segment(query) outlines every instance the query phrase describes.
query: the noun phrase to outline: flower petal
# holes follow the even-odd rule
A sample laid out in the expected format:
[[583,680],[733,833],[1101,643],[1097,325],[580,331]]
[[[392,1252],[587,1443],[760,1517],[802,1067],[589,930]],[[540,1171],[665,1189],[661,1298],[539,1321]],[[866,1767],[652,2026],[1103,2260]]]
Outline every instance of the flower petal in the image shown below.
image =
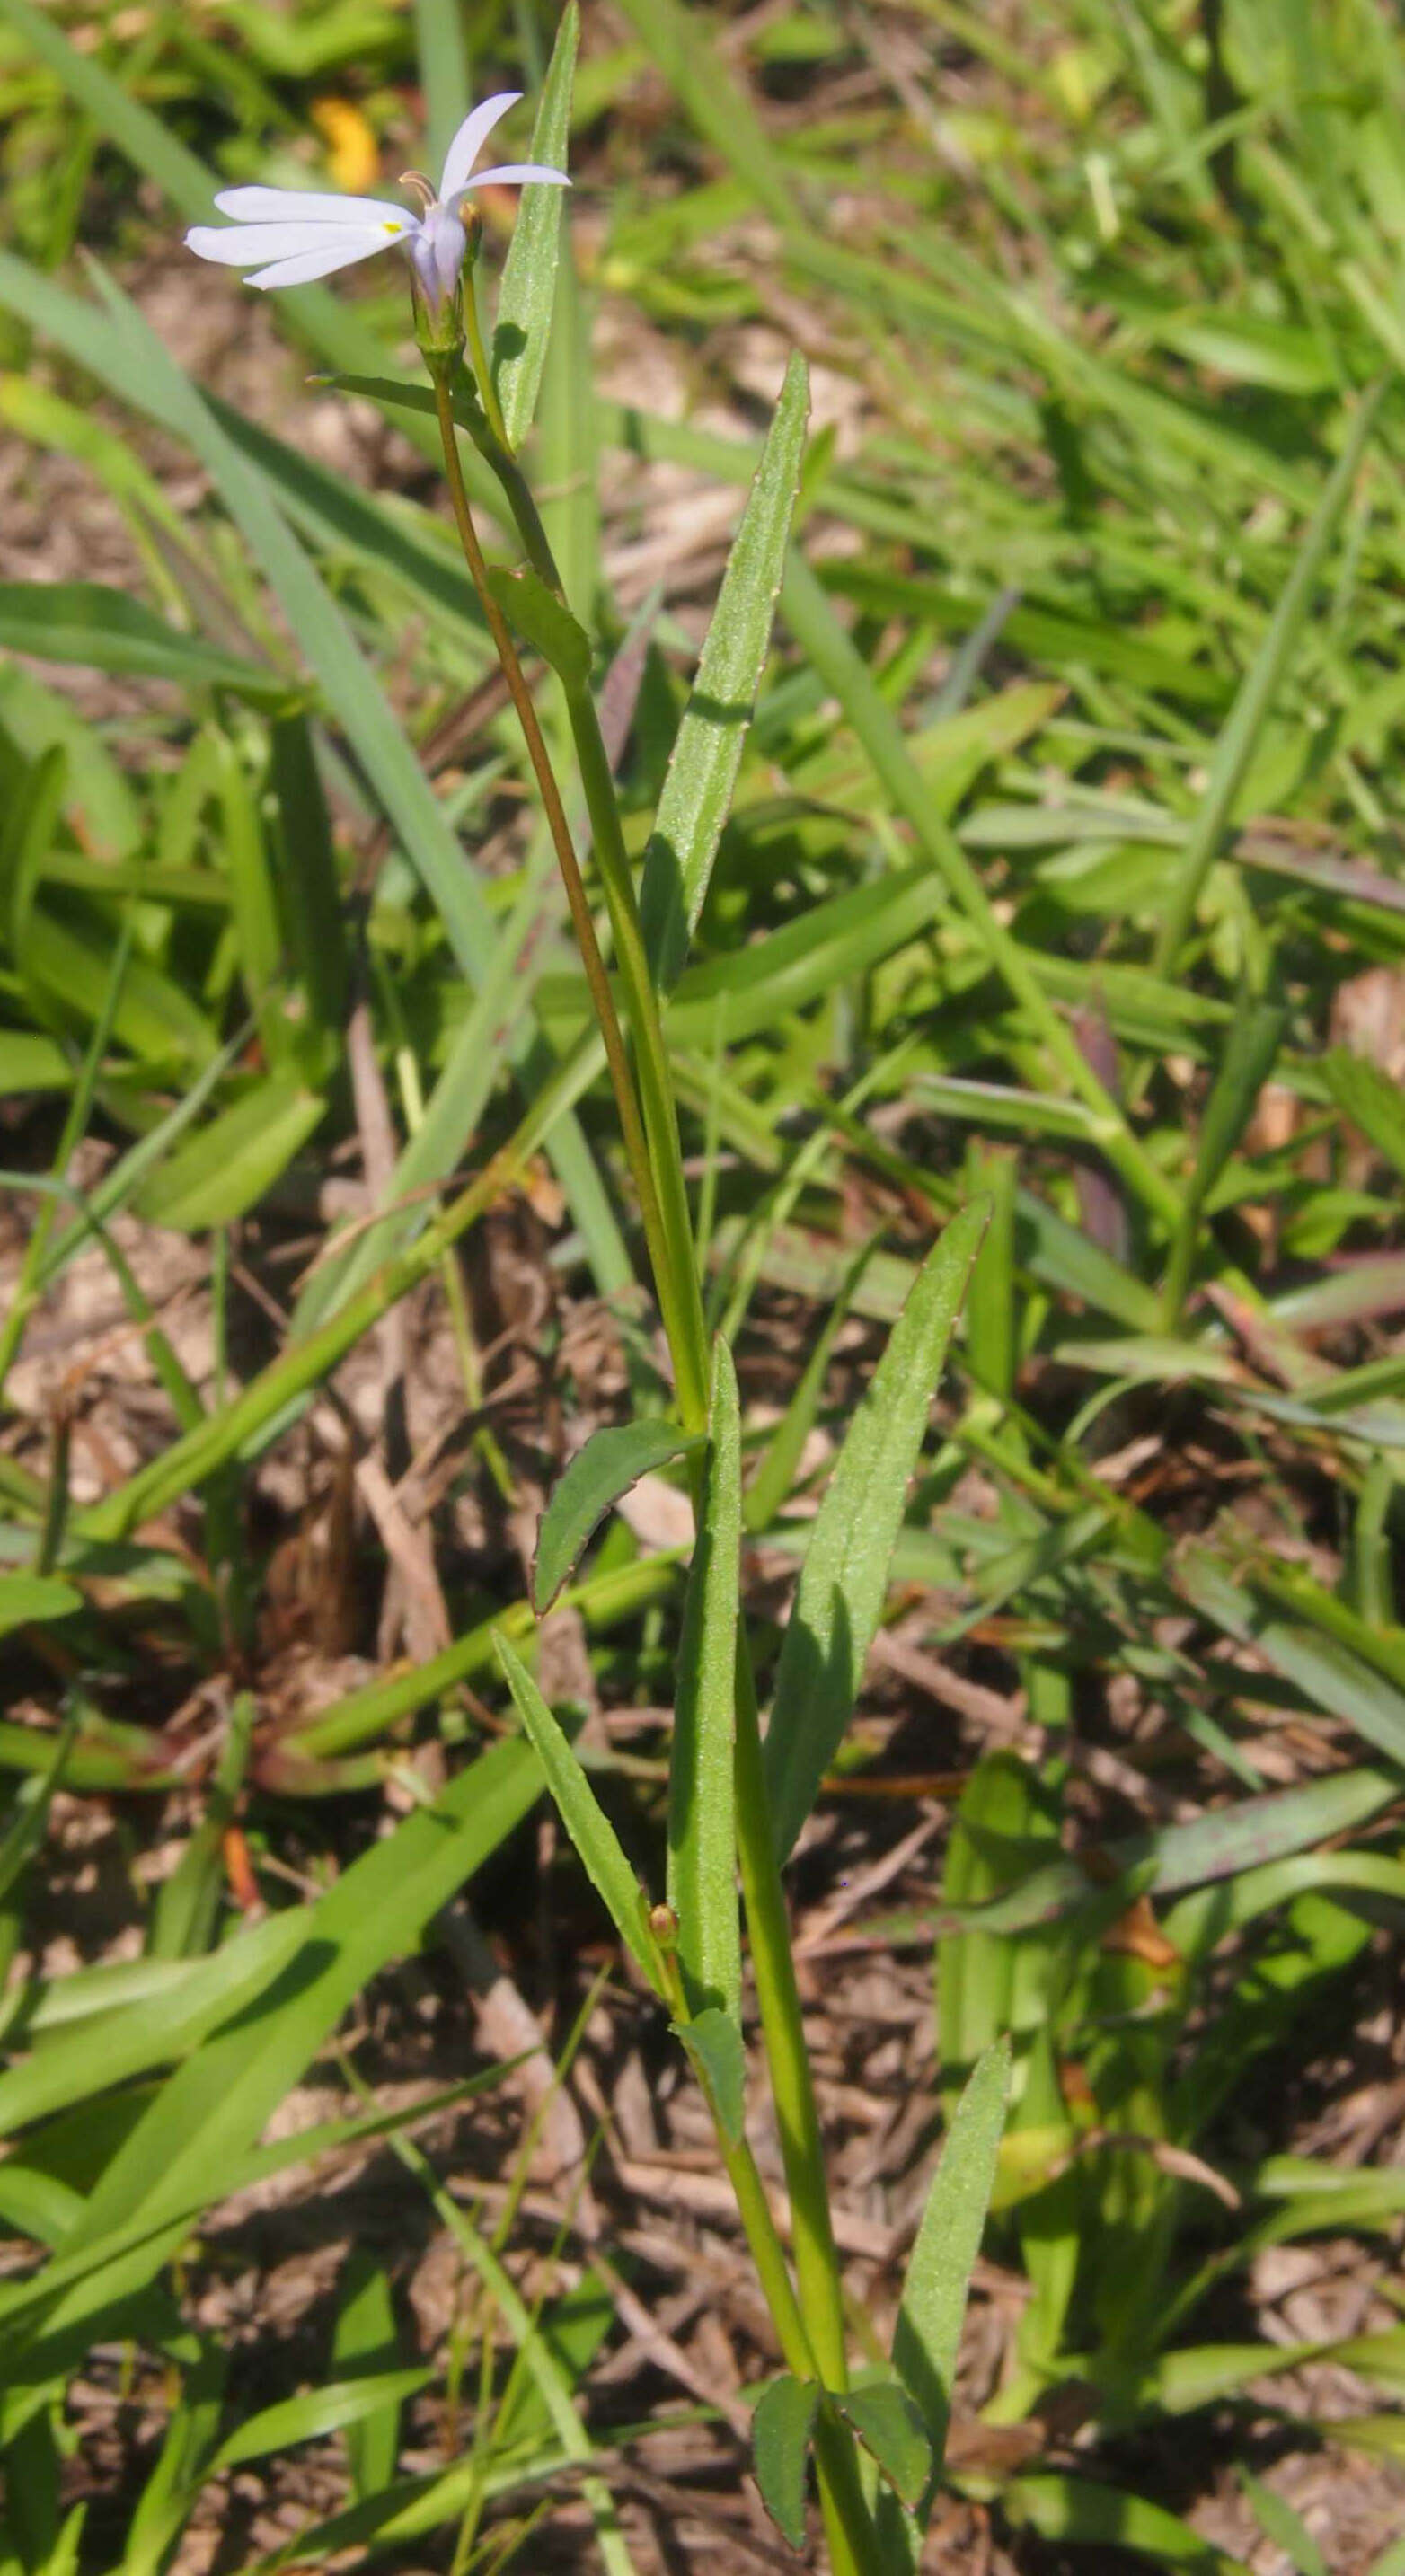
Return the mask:
[[246,283],[261,288],[292,286],[312,281],[392,247],[382,234],[368,236],[363,231],[334,236],[328,226],[310,228],[317,238],[309,244],[307,231],[302,235],[305,247],[247,276]]
[[240,222],[290,221],[347,224],[395,221],[409,229],[419,220],[395,202],[355,196],[245,185],[218,192],[213,202],[219,211]]
[[[186,234],[186,246],[205,259],[234,267],[253,266],[272,257],[291,255],[329,237],[329,228],[284,221],[239,227],[195,227]],[[367,228],[357,227],[357,239],[373,239]],[[344,238],[350,227],[338,228],[338,238]]]
[[524,164],[494,166],[475,175],[458,194],[490,184],[522,184],[533,182],[569,187],[572,183],[566,173],[546,165]]
[[445,159],[439,194],[442,202],[446,202],[467,184],[475,160],[492,130],[518,101],[522,92],[496,94],[473,109],[458,129],[449,146]]

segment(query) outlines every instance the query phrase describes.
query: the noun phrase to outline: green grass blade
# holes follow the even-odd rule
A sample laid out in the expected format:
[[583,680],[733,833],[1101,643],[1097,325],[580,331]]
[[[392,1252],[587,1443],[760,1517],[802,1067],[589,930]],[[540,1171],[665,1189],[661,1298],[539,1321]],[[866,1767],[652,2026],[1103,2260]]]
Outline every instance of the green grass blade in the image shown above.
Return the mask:
[[328,1100],[291,1078],[275,1074],[257,1082],[188,1140],[142,1184],[131,1202],[144,1221],[184,1232],[202,1232],[242,1216],[263,1197],[326,1116]]
[[854,1262],[833,1305],[763,1459],[746,1490],[743,1507],[744,1526],[751,1532],[766,1529],[789,1498],[806,1440],[817,1418],[835,1342],[850,1313],[854,1296],[876,1250],[876,1237],[864,1246]]
[[646,46],[689,117],[722,158],[744,178],[758,202],[782,227],[800,226],[801,210],[779,164],[776,148],[745,92],[726,68],[717,49],[712,26],[703,13],[680,6],[680,0],[621,0],[621,11]]
[[388,2405],[396,2406],[423,2390],[435,2375],[428,2367],[411,2368],[329,2382],[307,2394],[279,2402],[250,2417],[223,2441],[210,2466],[213,2475],[304,2441],[319,2439],[360,2423]]
[[413,0],[416,48],[420,92],[427,113],[426,158],[428,167],[436,173],[441,171],[449,143],[470,107],[471,92],[462,0]]
[[641,915],[651,968],[660,988],[675,982],[704,901],[722,829],[727,819],[768,649],[798,487],[808,421],[808,371],[801,355],[794,352],[732,551],[670,761],[644,860]]
[[1205,1547],[1196,1546],[1176,1560],[1176,1584],[1186,1600],[1224,1634],[1255,1649],[1279,1675],[1303,1692],[1310,1706],[1341,1721],[1395,1762],[1405,1762],[1405,1693],[1336,1638],[1280,1616],[1241,1572],[1232,1572]]
[[[923,1927],[941,1936],[987,1930],[1005,1935],[1023,1931],[1117,1896],[1124,1906],[1138,1891],[1158,1896],[1213,1884],[1290,1857],[1353,1830],[1383,1812],[1400,1794],[1395,1771],[1362,1767],[1337,1772],[1303,1787],[1243,1798],[1190,1823],[1172,1824],[1101,1846],[1111,1874],[1094,1885],[1077,1860],[1060,1859],[1024,1872],[1017,1887],[976,1907],[947,1909],[922,1916]],[[892,1936],[899,1924],[891,1916],[873,1927]]]
[[21,2364],[9,2334],[2,2336],[11,2368],[30,2378],[47,2370],[55,2351],[80,2347],[93,2317],[150,2282],[188,2227],[188,2211],[222,2196],[234,2168],[374,1973],[418,1942],[435,1914],[523,1817],[538,1793],[539,1773],[528,1746],[513,1743],[496,1746],[467,1766],[433,1804],[409,1817],[350,1866],[330,1891],[293,1927],[295,1938],[280,1977],[215,2033],[162,2087],[104,2171],[62,2253],[71,2272],[107,2238],[136,2236],[136,2242],[58,2292],[44,2314],[42,2350],[22,2317],[12,2330],[28,2348]]
[[[399,2343],[391,2284],[386,2268],[362,2245],[353,2245],[343,2272],[333,2342],[333,2360],[341,2377],[384,2373],[396,2367]],[[393,2479],[400,2441],[400,2407],[393,2397],[345,2432],[352,2492],[358,2501],[382,2492]]]
[[1386,390],[1381,384],[1361,400],[1342,453],[1296,555],[1291,572],[1217,744],[1206,787],[1171,886],[1152,962],[1160,972],[1173,968],[1191,926],[1204,881],[1218,853],[1235,800],[1294,653],[1338,525],[1352,495],[1361,462]]
[[787,1854],[813,1804],[825,1769],[839,1744],[856,1701],[866,1657],[882,1613],[890,1561],[940,1371],[985,1224],[985,1209],[977,1207],[953,1219],[927,1259],[846,1437],[810,1540],[780,1659],[764,1755],[779,1852]]
[[818,673],[837,696],[895,810],[909,825],[937,878],[962,913],[1074,1093],[1081,1097],[1097,1118],[1102,1149],[1154,1211],[1173,1221],[1179,1215],[1180,1197],[1138,1143],[1046,995],[1032,959],[998,917],[982,883],[954,836],[935,813],[926,785],[894,713],[849,635],[841,627],[815,574],[792,549],[781,593],[781,613]]
[[54,583],[0,582],[0,648],[24,652],[40,660],[73,663],[113,673],[172,680],[188,688],[224,688],[254,701],[275,701],[288,695],[291,683],[281,675],[222,652],[197,635],[183,633],[139,600],[101,584],[78,581]]
[[1151,2560],[1157,2567],[1185,2571],[1185,2576],[1251,2576],[1248,2567],[1212,2546],[1179,2517],[1141,2497],[1074,2476],[1050,2473],[1013,2480],[1002,2492],[1002,2505],[1016,2528],[1027,2527],[1052,2542],[1118,2550]]
[[473,984],[485,974],[493,943],[491,917],[480,889],[375,676],[318,574],[282,520],[257,472],[244,460],[133,304],[108,282],[103,298],[132,363],[142,368],[150,390],[143,409],[156,409],[149,393],[158,395],[160,414],[174,424],[215,479],[224,502],[280,600],[297,640],[411,859],[437,905],[459,962]]
[[290,1960],[306,1928],[305,1909],[293,1909],[239,1934],[220,1950],[121,2006],[110,2004],[97,2021],[90,2015],[44,2026],[43,2043],[0,2076],[0,2135],[12,2136],[17,2130],[145,2071],[183,2057],[236,2010],[267,1990]]

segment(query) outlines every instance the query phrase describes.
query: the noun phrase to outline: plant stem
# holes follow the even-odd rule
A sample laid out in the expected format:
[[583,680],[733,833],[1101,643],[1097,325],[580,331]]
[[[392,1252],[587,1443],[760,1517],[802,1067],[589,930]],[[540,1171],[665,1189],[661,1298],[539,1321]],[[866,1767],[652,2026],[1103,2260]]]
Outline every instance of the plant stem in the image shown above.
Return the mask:
[[[762,1763],[755,1688],[746,1638],[739,1631],[736,1667],[736,1812],[741,1875],[759,2004],[791,2206],[798,2303],[756,2164],[745,2141],[733,2147],[711,2102],[719,2147],[786,2362],[792,2370],[840,2393],[848,2386],[839,2266],[831,2222],[823,2151]],[[634,1045],[644,1123],[658,1193],[665,1269],[649,1240],[659,1301],[672,1352],[680,1415],[686,1427],[706,1430],[709,1418],[709,1351],[673,1091],[656,989],[650,969],[610,771],[591,690],[562,682]],[[877,2542],[860,2480],[854,2439],[837,2419],[821,2412],[815,2436],[816,2464],[833,2576],[877,2576]],[[485,406],[465,424],[501,484],[529,562],[540,579],[569,607],[545,529],[520,469],[492,417],[487,376],[466,303],[465,321]],[[453,437],[452,395],[437,373],[436,391],[447,460]],[[481,597],[485,587],[468,559]]]
[[625,1146],[670,1345],[676,1352],[686,1341],[682,1317],[672,1309],[676,1267],[670,1259],[648,1147],[623,1038],[566,814],[534,703],[510,631],[492,593],[461,470],[447,367],[429,357],[447,479],[461,545],[521,726],[563,880],[589,990],[605,1049]]
[[825,2387],[843,2392],[848,2382],[838,2258],[832,2229],[821,2135],[803,2026],[783,1884],[777,1862],[762,1756],[754,1682],[746,1638],[739,1632],[735,1687],[735,1800],[738,1850],[753,1966],[792,2214],[791,2230],[801,2307]]
[[[672,1351],[681,1417],[688,1429],[705,1429],[708,1417],[709,1354],[674,1099],[656,989],[649,965],[609,764],[590,687],[562,682],[596,858],[614,935],[616,963],[633,1037],[644,1121],[650,1144],[672,1276],[670,1286],[683,1330]],[[530,565],[564,605],[569,606],[549,541],[526,480],[489,417],[487,434],[476,424],[470,433],[501,484]]]

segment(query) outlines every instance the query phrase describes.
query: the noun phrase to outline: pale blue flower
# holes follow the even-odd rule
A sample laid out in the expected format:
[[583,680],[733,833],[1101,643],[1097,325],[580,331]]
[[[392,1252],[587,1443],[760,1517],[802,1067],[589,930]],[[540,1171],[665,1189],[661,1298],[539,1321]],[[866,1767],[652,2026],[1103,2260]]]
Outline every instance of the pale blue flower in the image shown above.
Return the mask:
[[422,214],[414,213],[390,201],[247,185],[224,191],[215,197],[216,209],[234,219],[229,227],[196,226],[185,235],[186,246],[204,259],[255,271],[245,282],[263,289],[307,283],[394,246],[407,249],[430,307],[436,311],[455,288],[465,254],[466,238],[460,207],[470,189],[493,183],[570,185],[564,173],[540,164],[501,165],[471,176],[474,161],[491,131],[522,94],[505,92],[483,102],[464,119],[449,147],[437,194],[417,173],[406,174],[406,183],[418,187],[425,200]]

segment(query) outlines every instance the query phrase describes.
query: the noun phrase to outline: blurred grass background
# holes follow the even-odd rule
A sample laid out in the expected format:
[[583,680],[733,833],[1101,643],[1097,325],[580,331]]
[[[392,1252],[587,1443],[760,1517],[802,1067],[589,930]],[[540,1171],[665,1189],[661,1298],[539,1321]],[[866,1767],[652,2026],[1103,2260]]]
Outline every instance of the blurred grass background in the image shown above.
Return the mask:
[[[644,0],[586,11],[570,158],[573,264],[558,301],[532,467],[578,612],[640,853],[760,435],[798,344],[816,411],[776,642],[712,888],[669,1018],[715,1313],[740,1338],[755,1603],[776,1620],[841,1423],[936,1223],[980,1190],[994,1204],[961,1350],[913,1499],[859,1726],[793,1875],[842,2229],[859,2324],[889,2311],[944,2105],[1001,2028],[1016,2035],[1021,2085],[957,2392],[930,2567],[1402,2568],[1405,38],[1380,0],[685,7]],[[522,1636],[545,1491],[586,1427],[663,1399],[608,1098],[515,738],[425,446],[322,374],[413,374],[402,278],[391,265],[266,302],[179,247],[221,183],[394,188],[476,95],[541,84],[558,13],[527,5],[0,0],[0,1110],[9,1196],[0,1331],[3,2565],[28,2570],[325,2564],[352,2549],[397,2566],[767,2564],[747,2498],[740,2392],[774,2363],[701,2157],[696,2108],[536,1813],[536,1775],[490,1680],[489,1621]],[[583,1711],[590,1761],[633,1856],[656,1881],[678,1613],[679,1496],[650,1479],[536,1645],[554,1703]],[[477,1186],[495,1148],[522,1137],[511,1188]],[[491,274],[515,199],[485,203]]]

